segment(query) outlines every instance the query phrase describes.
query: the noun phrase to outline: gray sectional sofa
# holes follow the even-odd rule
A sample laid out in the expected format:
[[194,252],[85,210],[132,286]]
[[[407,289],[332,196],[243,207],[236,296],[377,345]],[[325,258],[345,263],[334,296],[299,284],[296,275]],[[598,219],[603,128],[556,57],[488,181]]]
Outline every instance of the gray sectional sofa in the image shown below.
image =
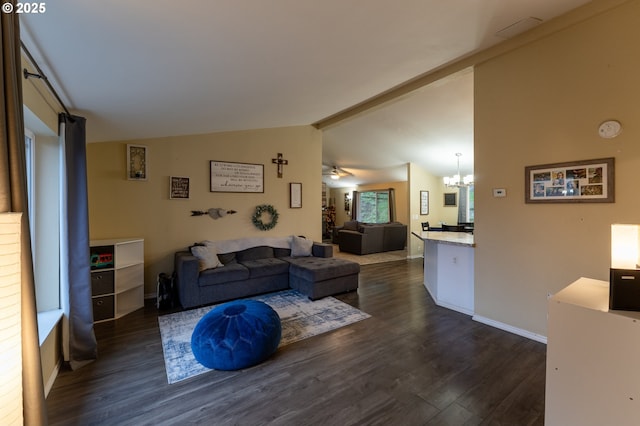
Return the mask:
[[401,223],[395,222],[380,224],[368,224],[355,221],[347,221],[337,232],[337,243],[341,252],[346,252],[360,255],[405,249],[407,238],[407,226]]
[[297,290],[314,300],[327,296],[358,289],[359,264],[341,259],[333,258],[333,247],[329,244],[313,243],[308,254],[292,252],[291,239],[297,237],[284,237],[282,238],[257,238],[212,242],[204,242],[206,246],[214,253],[221,265],[211,268],[202,269],[201,260],[193,254],[191,249],[175,252],[175,262],[176,284],[182,307],[186,309],[214,303],[292,288]]

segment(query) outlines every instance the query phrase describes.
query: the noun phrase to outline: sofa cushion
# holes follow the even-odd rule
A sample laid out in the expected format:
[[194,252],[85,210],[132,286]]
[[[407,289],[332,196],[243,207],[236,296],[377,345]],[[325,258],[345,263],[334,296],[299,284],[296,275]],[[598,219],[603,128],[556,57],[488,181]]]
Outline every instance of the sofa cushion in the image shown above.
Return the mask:
[[357,221],[346,221],[348,222],[344,222],[342,229],[346,230],[357,231],[359,226]]
[[274,251],[272,247],[264,246],[259,246],[257,247],[250,248],[236,252],[236,258],[239,263],[243,263],[246,261],[259,259],[270,258],[274,258]]
[[241,263],[248,269],[250,278],[262,277],[288,273],[289,267],[289,263],[283,260],[276,258],[266,258],[264,259],[248,260]]
[[216,248],[197,245],[191,247],[191,253],[198,259],[199,265],[199,270],[202,271],[207,269],[216,268],[223,265],[220,261],[217,255]]
[[218,268],[205,270],[200,273],[198,281],[199,286],[207,286],[226,283],[236,281],[245,280],[249,278],[249,270],[244,265],[237,263],[232,263]]
[[235,251],[230,253],[218,253],[218,257],[221,262],[225,265],[232,263],[236,261],[236,255]]
[[307,257],[312,255],[312,251],[313,241],[302,237],[292,236],[291,239],[291,257]]
[[360,269],[360,264],[342,259],[332,258],[300,257],[298,258],[291,258],[288,260],[291,264],[289,271],[290,276],[294,276],[307,281],[314,282],[318,282],[338,277],[350,275],[359,273]]
[[278,248],[274,247],[274,255],[276,258],[280,258],[289,257],[291,254],[291,249],[289,248]]

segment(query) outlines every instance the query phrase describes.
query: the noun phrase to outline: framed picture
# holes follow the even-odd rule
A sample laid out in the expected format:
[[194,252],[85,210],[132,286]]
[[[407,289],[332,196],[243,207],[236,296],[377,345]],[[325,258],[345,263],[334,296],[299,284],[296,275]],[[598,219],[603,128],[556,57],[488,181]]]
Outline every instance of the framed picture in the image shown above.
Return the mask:
[[420,191],[420,214],[423,215],[428,215],[429,213],[429,191]]
[[146,146],[140,145],[127,144],[126,148],[127,152],[127,180],[137,180],[146,181],[148,176],[148,149]]
[[347,213],[348,212],[351,210],[351,196],[349,193],[345,193],[344,196],[344,209]]
[[264,193],[264,164],[256,164],[214,161],[210,161],[210,192],[228,192],[251,193]]
[[455,193],[444,193],[444,206],[457,206],[457,194]]
[[290,208],[302,208],[302,183],[290,183]]
[[169,199],[189,199],[189,177],[183,177],[169,176],[170,184],[170,190]]
[[586,202],[607,203],[614,203],[614,158],[606,158],[539,165],[525,167],[525,203],[582,203]]

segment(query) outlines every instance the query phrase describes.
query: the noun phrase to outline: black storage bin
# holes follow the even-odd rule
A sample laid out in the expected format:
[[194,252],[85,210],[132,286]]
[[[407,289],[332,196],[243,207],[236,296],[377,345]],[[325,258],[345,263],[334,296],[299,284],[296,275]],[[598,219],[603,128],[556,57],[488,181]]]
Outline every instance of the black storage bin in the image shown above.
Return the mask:
[[92,295],[97,296],[105,294],[114,293],[114,270],[107,271],[93,272],[91,274]]
[[106,296],[95,297],[92,299],[93,303],[93,311],[94,321],[98,321],[108,319],[112,319],[114,316],[114,295],[108,295]]

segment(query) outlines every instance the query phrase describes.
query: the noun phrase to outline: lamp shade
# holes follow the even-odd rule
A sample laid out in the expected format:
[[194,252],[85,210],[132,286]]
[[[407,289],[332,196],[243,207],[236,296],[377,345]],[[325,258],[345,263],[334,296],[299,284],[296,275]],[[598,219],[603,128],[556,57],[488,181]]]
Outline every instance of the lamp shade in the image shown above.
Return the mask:
[[640,252],[640,225],[622,224],[611,224],[611,269],[635,269],[639,268]]
[[23,425],[22,382],[21,307],[21,213],[0,213],[0,378],[0,425]]

